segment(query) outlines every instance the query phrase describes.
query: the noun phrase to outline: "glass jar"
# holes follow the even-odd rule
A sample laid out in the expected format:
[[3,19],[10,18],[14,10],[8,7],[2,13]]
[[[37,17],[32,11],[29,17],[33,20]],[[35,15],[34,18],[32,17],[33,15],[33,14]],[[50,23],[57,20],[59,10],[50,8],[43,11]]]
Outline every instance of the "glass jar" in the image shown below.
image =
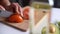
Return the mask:
[[[34,9],[33,13],[34,12],[32,15],[35,17],[31,19],[34,19],[34,24],[32,21],[33,24],[31,25],[35,27],[31,27],[31,30],[30,30],[32,34],[42,34],[42,32],[41,32],[44,27],[46,27],[46,34],[49,32],[48,28],[49,30],[50,18],[51,13],[50,15],[51,11],[51,7],[48,2],[48,0],[32,0],[30,4],[30,6]],[[30,11],[32,12],[31,9]],[[35,15],[33,15],[33,14],[34,14]]]

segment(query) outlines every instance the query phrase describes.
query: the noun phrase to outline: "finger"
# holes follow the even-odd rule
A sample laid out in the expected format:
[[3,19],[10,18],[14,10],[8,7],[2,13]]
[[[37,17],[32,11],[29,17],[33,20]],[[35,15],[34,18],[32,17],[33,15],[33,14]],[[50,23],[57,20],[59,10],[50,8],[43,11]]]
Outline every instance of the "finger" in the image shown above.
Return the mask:
[[0,4],[0,9],[3,10],[5,10],[5,8],[3,8]]
[[16,3],[14,3],[11,5],[14,11],[14,13],[19,13],[17,12],[18,10],[18,5],[17,7]]

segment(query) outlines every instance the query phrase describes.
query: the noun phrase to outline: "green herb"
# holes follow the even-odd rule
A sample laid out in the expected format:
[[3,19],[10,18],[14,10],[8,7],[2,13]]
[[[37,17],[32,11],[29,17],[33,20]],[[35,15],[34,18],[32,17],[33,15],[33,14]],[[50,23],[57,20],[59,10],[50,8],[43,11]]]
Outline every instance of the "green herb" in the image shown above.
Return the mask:
[[60,22],[58,22],[59,27],[60,26]]
[[57,22],[59,30],[60,30],[60,22]]

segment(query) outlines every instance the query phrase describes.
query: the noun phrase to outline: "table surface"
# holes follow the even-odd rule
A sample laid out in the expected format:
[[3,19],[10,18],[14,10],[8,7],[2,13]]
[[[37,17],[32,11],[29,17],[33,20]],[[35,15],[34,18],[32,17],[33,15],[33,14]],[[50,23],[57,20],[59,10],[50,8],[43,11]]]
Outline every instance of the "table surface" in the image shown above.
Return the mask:
[[51,15],[51,23],[55,23],[56,21],[60,21],[60,8],[52,8]]
[[[1,23],[0,24],[0,34],[29,34],[29,31],[23,32],[20,31],[8,26]],[[52,11],[51,15],[51,23],[54,23],[56,21],[60,21],[60,9],[58,8],[52,8],[52,9],[51,13]]]

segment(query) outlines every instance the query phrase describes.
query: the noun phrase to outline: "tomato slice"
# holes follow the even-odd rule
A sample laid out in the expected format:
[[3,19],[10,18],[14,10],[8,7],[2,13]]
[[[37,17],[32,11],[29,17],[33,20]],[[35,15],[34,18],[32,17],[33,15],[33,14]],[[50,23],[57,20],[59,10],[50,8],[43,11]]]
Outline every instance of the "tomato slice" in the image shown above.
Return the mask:
[[10,22],[20,23],[23,22],[23,18],[19,15],[18,14],[14,14],[10,16],[8,20]]
[[29,20],[29,13],[28,15],[30,7],[29,8],[28,6],[24,8],[23,11],[23,18],[27,20]]

